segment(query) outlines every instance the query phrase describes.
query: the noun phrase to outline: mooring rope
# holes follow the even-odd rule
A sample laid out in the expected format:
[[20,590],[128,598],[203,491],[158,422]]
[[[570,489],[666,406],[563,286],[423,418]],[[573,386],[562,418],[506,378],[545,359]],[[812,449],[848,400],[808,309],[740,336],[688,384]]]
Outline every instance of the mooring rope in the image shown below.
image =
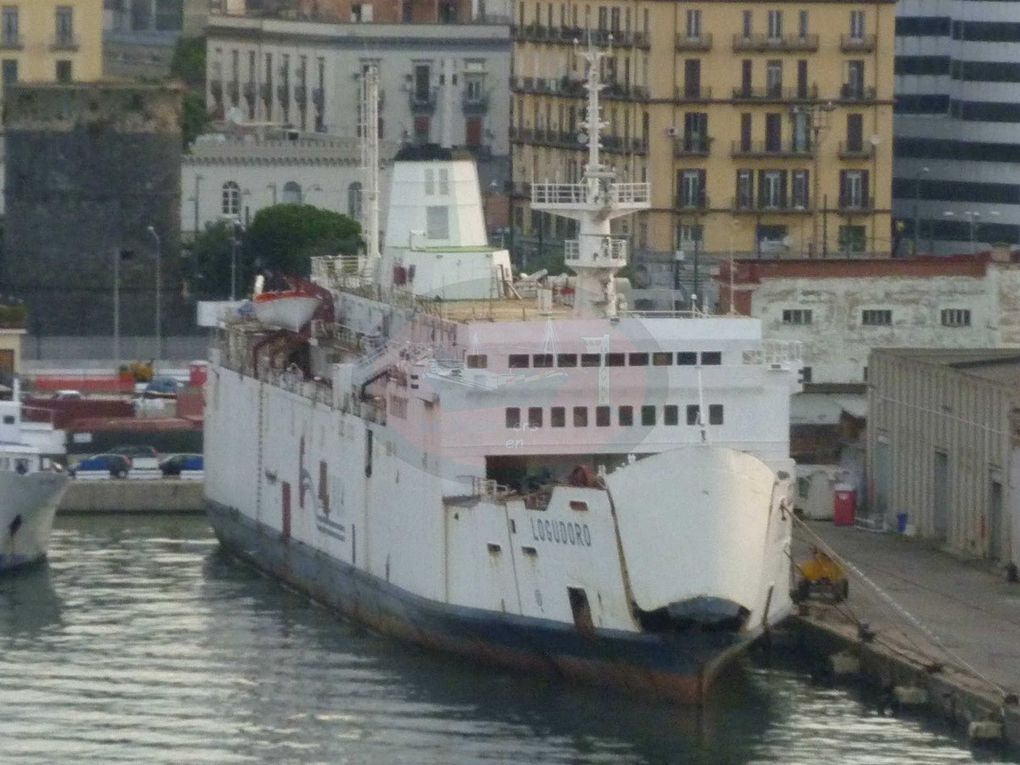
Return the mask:
[[[803,519],[793,516],[794,521],[815,540],[816,544],[823,549],[827,555],[853,574],[874,591],[883,602],[917,629],[957,665],[994,689],[1004,697],[1011,693],[1007,689],[989,678],[970,663],[946,645],[940,637],[902,606],[853,563],[838,554],[830,545],[808,526]],[[915,648],[921,649],[914,643]],[[909,642],[913,642],[907,635]]]

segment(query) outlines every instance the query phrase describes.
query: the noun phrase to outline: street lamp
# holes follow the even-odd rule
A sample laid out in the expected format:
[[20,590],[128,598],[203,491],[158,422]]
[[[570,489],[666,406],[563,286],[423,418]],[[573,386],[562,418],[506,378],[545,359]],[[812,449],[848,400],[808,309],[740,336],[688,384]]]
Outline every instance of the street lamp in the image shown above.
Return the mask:
[[921,176],[930,172],[930,170],[926,165],[915,173],[915,193],[913,213],[913,255],[916,256],[918,252],[919,242],[919,210],[920,184]]
[[277,185],[276,182],[267,184],[267,188],[272,192],[272,204],[274,207],[277,203]]
[[155,280],[155,325],[156,359],[162,359],[161,305],[161,239],[152,225],[147,227],[148,233],[152,236],[155,242],[155,259],[156,263]]
[[[970,250],[971,254],[975,254],[976,250],[976,233],[977,221],[983,214],[979,211],[964,211],[959,214],[967,217],[969,225],[969,234]],[[950,218],[955,217],[957,213],[953,211],[944,211],[943,215]],[[989,216],[998,216],[1000,212],[992,210],[985,214]]]
[[194,234],[197,239],[200,228],[200,184],[204,177],[204,176],[198,173],[195,177],[195,187],[193,199],[194,205]]
[[[819,239],[818,232],[820,145],[822,132],[828,128],[831,114],[837,107],[830,101],[821,103],[796,104],[789,109],[795,121],[802,115],[807,118],[807,127],[811,135],[811,143],[810,147],[813,159],[812,200],[813,209],[812,224],[812,255],[817,255]],[[827,255],[827,235],[821,243],[823,257]]]
[[238,233],[243,231],[243,227],[239,217],[232,217],[231,259],[230,270],[230,301],[234,301],[236,292],[237,255],[240,242]]

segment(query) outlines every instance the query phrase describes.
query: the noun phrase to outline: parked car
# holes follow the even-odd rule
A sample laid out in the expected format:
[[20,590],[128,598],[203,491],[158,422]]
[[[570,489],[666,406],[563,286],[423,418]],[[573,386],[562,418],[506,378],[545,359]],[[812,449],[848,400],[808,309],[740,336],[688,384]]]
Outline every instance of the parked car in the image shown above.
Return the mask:
[[143,445],[122,445],[110,449],[110,453],[124,456],[128,459],[133,478],[159,477],[159,456],[154,447]]
[[160,464],[160,468],[164,477],[179,477],[186,480],[201,480],[204,476],[204,460],[202,454],[177,454],[163,460]]
[[117,454],[106,453],[90,456],[81,460],[69,471],[72,477],[82,480],[95,480],[113,478],[126,478],[131,468],[131,462],[127,457]]

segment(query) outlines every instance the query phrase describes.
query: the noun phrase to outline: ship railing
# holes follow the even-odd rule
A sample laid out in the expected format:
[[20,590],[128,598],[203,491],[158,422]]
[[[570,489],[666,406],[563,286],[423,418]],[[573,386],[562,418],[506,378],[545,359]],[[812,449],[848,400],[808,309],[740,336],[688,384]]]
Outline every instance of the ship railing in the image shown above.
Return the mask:
[[586,185],[582,183],[535,183],[531,185],[532,199],[532,204],[583,204],[587,202],[588,190]]
[[624,204],[650,204],[650,185],[646,182],[632,182],[630,183],[613,183],[610,187],[610,197],[613,203]]
[[336,287],[354,288],[365,286],[370,283],[361,272],[361,260],[358,256],[344,255],[337,256],[319,256],[311,258],[311,274],[314,281]]
[[772,340],[765,340],[760,349],[746,350],[743,354],[743,364],[748,365],[762,365],[778,367],[790,367],[799,366],[802,361],[802,344],[798,341]]
[[675,318],[686,319],[709,318],[727,318],[727,315],[718,315],[694,308],[696,309],[680,310],[627,310],[619,312],[621,316],[636,318]]

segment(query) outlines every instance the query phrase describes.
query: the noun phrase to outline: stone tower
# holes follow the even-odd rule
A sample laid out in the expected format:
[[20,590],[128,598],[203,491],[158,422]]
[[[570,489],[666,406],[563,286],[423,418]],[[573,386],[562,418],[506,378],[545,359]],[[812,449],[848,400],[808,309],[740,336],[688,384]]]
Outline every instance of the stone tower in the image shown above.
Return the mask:
[[109,335],[113,333],[114,272],[119,272],[120,330],[122,334],[154,334],[156,244],[148,226],[157,232],[161,243],[162,329],[165,335],[185,332],[192,323],[180,297],[179,259],[180,241],[181,94],[175,87],[112,83],[82,84],[19,84],[9,86],[5,100],[7,220],[0,277],[3,289],[27,301],[33,320],[29,332],[47,335]]

